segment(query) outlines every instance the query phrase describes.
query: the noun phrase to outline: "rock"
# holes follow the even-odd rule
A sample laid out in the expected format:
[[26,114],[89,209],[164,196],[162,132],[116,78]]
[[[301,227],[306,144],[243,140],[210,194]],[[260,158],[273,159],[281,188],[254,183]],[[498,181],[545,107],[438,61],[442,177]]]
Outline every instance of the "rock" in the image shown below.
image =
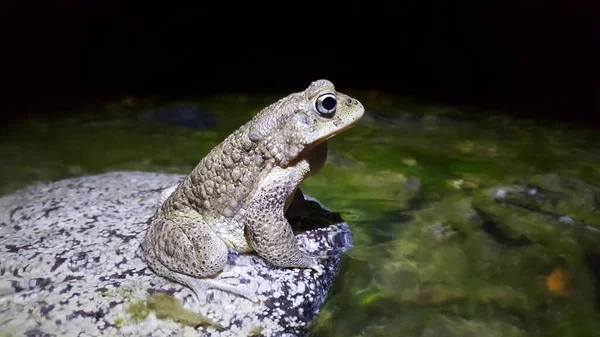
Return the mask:
[[497,234],[505,238],[501,241],[525,244],[545,242],[559,242],[574,249],[581,247],[596,246],[600,239],[600,220],[594,201],[595,195],[600,191],[598,187],[573,179],[569,179],[553,174],[530,177],[526,183],[517,183],[507,186],[500,186],[484,190],[476,195],[473,205],[485,224]]
[[195,106],[175,106],[171,107],[167,107],[155,110],[151,110],[146,112],[142,115],[142,119],[150,122],[168,125],[180,126],[201,129],[211,129],[216,126],[216,122],[213,116],[208,112],[202,110]]
[[253,303],[246,299],[219,290],[208,290],[200,304],[188,288],[155,275],[136,254],[147,227],[147,220],[153,213],[162,190],[179,182],[184,177],[179,175],[133,172],[118,172],[71,179],[33,186],[0,198],[0,331],[17,336],[73,336],[77,335],[94,336],[236,336],[240,335],[297,336],[305,334],[309,324],[316,316],[339,269],[340,254],[352,245],[352,236],[347,224],[314,201],[307,200],[308,212],[319,217],[290,219],[295,228],[312,227],[296,236],[301,247],[313,254],[326,251],[330,257],[320,262],[325,274],[317,277],[313,270],[281,269],[270,265],[254,254],[231,254],[227,270],[230,277],[222,279],[232,284],[247,283],[256,285],[260,304]]

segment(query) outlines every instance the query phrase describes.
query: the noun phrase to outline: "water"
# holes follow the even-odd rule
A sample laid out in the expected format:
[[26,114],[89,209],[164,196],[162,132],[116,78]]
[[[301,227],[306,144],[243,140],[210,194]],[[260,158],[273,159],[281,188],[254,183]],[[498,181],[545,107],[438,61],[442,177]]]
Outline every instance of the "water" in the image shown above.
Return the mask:
[[306,189],[333,209],[341,209],[356,235],[356,247],[347,253],[341,275],[311,332],[312,336],[595,336],[600,331],[597,290],[600,237],[600,164],[598,134],[540,126],[533,123],[498,117],[487,117],[471,120],[457,116],[424,115],[372,117],[330,145],[334,155],[345,159],[333,160],[320,176],[306,183]]

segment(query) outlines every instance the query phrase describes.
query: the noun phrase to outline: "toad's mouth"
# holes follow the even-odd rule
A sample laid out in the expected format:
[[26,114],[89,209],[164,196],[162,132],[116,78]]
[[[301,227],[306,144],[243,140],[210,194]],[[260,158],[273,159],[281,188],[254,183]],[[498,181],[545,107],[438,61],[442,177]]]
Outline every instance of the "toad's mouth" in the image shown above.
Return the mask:
[[361,114],[356,117],[350,122],[334,131],[330,133],[317,141],[320,143],[324,142],[337,135],[345,131],[354,127],[358,122],[359,121],[363,114]]
[[320,140],[320,142],[324,142],[345,131],[352,128],[356,125],[356,121],[352,123],[347,125],[340,129],[339,129],[325,137]]

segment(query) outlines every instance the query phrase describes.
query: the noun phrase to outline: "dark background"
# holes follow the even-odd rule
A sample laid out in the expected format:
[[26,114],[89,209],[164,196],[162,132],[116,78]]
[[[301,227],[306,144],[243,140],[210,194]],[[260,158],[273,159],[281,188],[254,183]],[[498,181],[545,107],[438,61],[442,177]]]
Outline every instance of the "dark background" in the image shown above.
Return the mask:
[[14,66],[8,67],[18,75],[14,85],[18,92],[13,98],[16,115],[31,113],[50,113],[72,108],[79,104],[107,100],[129,95],[173,98],[236,91],[249,92],[303,90],[313,79],[324,78],[332,80],[338,88],[374,89],[424,100],[508,109],[511,113],[539,119],[551,119],[598,124],[597,113],[600,109],[598,64],[600,40],[598,7],[593,1],[555,2],[449,2],[439,1],[395,2],[386,5],[348,1],[336,3],[281,2],[274,4],[224,2],[186,6],[167,3],[152,4],[112,1],[55,1],[38,4],[26,13],[28,28],[12,31],[25,54],[17,52]]

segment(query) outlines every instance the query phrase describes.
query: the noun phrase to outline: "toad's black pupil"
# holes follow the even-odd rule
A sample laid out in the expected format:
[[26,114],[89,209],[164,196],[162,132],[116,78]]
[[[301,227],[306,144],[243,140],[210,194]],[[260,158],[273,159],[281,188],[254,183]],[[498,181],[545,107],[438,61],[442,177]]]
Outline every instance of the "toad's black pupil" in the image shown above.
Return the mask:
[[322,106],[327,110],[332,110],[335,108],[336,104],[336,100],[332,97],[326,97],[322,102]]

